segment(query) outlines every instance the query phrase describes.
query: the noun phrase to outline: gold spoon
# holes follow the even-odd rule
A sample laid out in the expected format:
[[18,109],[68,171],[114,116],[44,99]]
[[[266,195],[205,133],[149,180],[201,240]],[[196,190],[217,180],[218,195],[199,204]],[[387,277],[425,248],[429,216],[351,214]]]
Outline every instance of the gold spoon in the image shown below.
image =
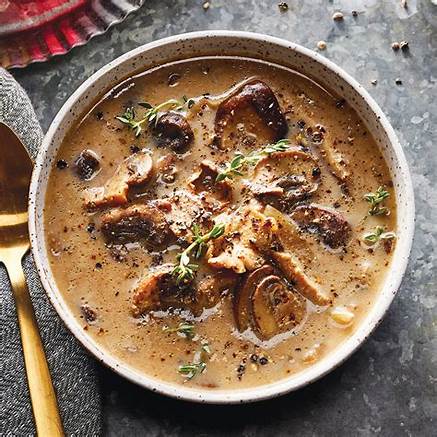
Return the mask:
[[49,370],[30,297],[21,264],[22,258],[29,249],[30,245],[28,231],[28,194],[32,170],[32,162],[25,148],[13,131],[0,122],[0,260],[5,266],[8,272],[14,295],[24,357],[25,366],[37,434],[42,437],[48,436],[53,437],[64,435],[54,390]]

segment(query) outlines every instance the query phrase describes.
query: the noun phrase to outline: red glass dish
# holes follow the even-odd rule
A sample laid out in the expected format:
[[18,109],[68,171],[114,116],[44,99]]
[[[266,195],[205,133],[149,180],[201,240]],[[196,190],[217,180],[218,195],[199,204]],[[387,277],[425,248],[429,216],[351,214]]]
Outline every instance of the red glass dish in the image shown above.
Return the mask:
[[129,13],[137,9],[143,4],[144,0],[0,0],[0,65],[6,68],[23,67],[32,62],[44,61],[55,55],[64,54],[73,47],[84,44],[92,37],[106,31],[108,27],[123,20]]

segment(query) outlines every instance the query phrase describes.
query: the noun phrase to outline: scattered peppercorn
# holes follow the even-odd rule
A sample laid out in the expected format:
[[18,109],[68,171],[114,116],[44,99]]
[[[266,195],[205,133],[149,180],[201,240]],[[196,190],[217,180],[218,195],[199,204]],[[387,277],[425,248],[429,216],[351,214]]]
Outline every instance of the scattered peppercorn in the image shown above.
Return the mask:
[[105,114],[101,111],[99,111],[96,113],[96,117],[98,120],[102,120],[104,115]]
[[288,7],[289,8],[287,3],[285,2],[280,2],[278,5],[279,9],[281,12],[285,12],[288,11]]
[[353,17],[357,17],[358,16],[358,12],[356,10],[352,10],[352,12],[351,12]]
[[402,81],[400,78],[396,78],[395,81],[396,85],[402,85],[403,82]]
[[345,99],[340,99],[336,101],[336,107],[340,109],[343,108],[346,102]]
[[399,45],[400,45],[400,49],[405,52],[408,51],[409,47],[409,43],[406,41],[401,41]]
[[400,44],[397,42],[393,42],[391,46],[391,47],[394,51],[398,51],[400,48]]
[[332,19],[335,21],[341,21],[345,18],[344,17],[343,13],[339,12],[337,12],[333,14]]
[[245,365],[241,364],[240,364],[237,369],[237,376],[239,380],[241,380],[244,373],[246,369]]
[[100,262],[97,262],[95,265],[96,269],[102,269],[103,266],[102,265]]
[[135,145],[131,145],[130,147],[131,153],[133,153],[134,154],[139,152],[140,150],[140,148],[139,147]]
[[87,229],[87,232],[91,233],[95,231],[95,224],[93,223],[89,223],[87,226],[86,231]]
[[268,364],[268,359],[265,357],[261,357],[260,359],[259,357],[259,362],[261,365],[265,365]]
[[96,311],[87,305],[83,305],[79,308],[81,308],[81,311],[86,321],[89,323],[95,322],[97,319],[97,315]]
[[59,170],[62,170],[68,167],[68,163],[65,160],[61,159],[59,160],[58,160],[56,165]]
[[313,168],[312,172],[312,176],[315,177],[319,177],[321,175],[321,171],[320,167],[316,167],[314,168]]
[[371,84],[373,85],[376,85],[377,84],[377,80],[376,79],[372,79],[374,80],[371,80]]
[[257,354],[253,354],[250,356],[250,360],[254,363],[257,363],[258,362],[258,358],[259,358]]
[[320,50],[325,50],[327,47],[327,43],[325,41],[321,40],[317,43],[317,48]]

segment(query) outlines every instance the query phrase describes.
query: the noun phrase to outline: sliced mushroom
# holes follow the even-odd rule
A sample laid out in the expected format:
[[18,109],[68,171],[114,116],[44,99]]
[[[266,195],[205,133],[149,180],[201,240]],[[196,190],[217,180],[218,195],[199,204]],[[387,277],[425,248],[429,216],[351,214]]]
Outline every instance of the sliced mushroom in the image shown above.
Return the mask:
[[247,271],[251,271],[259,267],[264,263],[264,259],[260,252],[262,248],[270,246],[278,229],[276,221],[272,218],[266,216],[256,209],[256,204],[252,203],[232,217],[226,228],[224,236],[212,241],[209,246],[206,256],[210,266],[219,269],[230,269],[237,273],[243,273]]
[[248,186],[258,199],[265,203],[275,206],[278,210],[289,212],[297,202],[308,198],[315,193],[318,188],[320,181],[320,172],[318,164],[314,157],[296,146],[284,152],[274,153],[260,161],[255,168],[251,180],[248,184]]
[[152,158],[145,152],[139,152],[130,156],[121,163],[112,177],[108,180],[104,186],[87,189],[84,193],[86,208],[93,208],[125,205],[128,201],[128,192],[130,187],[140,186],[148,182],[151,176],[153,168]]
[[232,189],[230,183],[226,180],[216,183],[216,178],[219,173],[219,168],[213,163],[207,160],[203,160],[200,165],[200,170],[191,177],[189,181],[189,185],[193,192],[199,195],[215,210],[219,209],[226,205],[232,198]]
[[117,244],[123,244],[140,241],[144,241],[155,248],[168,242],[172,236],[172,232],[163,212],[156,206],[152,204],[143,204],[130,207],[125,209],[115,209],[105,214],[101,218],[101,230],[107,242]]
[[330,304],[330,298],[322,291],[318,285],[305,274],[298,260],[289,253],[283,252],[275,252],[271,251],[271,256],[288,281],[293,284],[297,291],[306,298],[316,305],[323,306]]
[[280,333],[291,329],[303,321],[306,311],[306,306],[305,299],[294,291],[290,285],[274,273],[273,267],[268,265],[264,265],[251,273],[247,276],[242,289],[236,298],[234,308],[234,314],[239,331],[242,332],[251,327],[259,338],[266,340]]
[[246,331],[251,325],[250,303],[254,291],[262,279],[272,274],[274,271],[273,267],[269,265],[265,265],[253,271],[247,275],[242,287],[240,289],[238,293],[236,293],[234,305],[234,317],[239,331],[242,332]]
[[253,110],[264,123],[270,133],[272,141],[277,141],[286,136],[288,130],[288,126],[275,95],[269,86],[260,80],[255,80],[245,84],[232,95],[221,103],[218,108],[215,119],[215,144],[220,146],[225,128],[229,125],[237,111],[249,108]]
[[298,207],[291,213],[291,217],[301,229],[315,235],[320,236],[323,242],[330,247],[335,249],[345,245],[348,241],[351,235],[351,226],[340,212],[331,210],[314,204],[310,205],[303,205]]
[[100,168],[100,161],[96,153],[91,150],[86,149],[82,151],[76,159],[74,163],[74,168],[76,172],[80,179],[88,181],[95,177],[98,172]]
[[[263,212],[266,216],[274,218],[278,224],[280,231],[278,234],[278,238],[281,244],[282,245],[287,248],[299,247],[299,253],[306,252],[310,259],[314,258],[314,253],[309,246],[296,223],[289,218],[289,216],[281,212],[277,209],[270,205],[267,205]],[[276,250],[281,251],[281,248]]]
[[286,332],[302,322],[306,312],[306,307],[305,300],[280,278],[274,274],[263,279],[256,288],[252,298],[253,321],[256,332],[264,339],[268,339],[281,332]]
[[194,139],[194,135],[190,126],[185,117],[177,112],[169,111],[164,113],[159,117],[154,129],[154,134],[158,147],[162,147],[169,148],[177,153],[184,153],[188,148]]

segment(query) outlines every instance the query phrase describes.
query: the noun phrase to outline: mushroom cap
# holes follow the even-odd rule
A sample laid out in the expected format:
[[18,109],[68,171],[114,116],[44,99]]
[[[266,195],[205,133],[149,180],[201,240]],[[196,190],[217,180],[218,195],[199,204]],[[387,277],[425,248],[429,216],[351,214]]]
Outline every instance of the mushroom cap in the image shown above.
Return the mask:
[[312,204],[310,205],[302,205],[294,209],[290,216],[301,229],[305,231],[320,237],[323,242],[331,248],[336,249],[347,244],[352,232],[351,226],[341,213],[319,205]]
[[194,139],[194,134],[186,118],[180,113],[173,111],[168,111],[159,116],[153,131],[158,147],[164,147],[172,149],[175,153],[185,153]]
[[92,179],[97,175],[100,170],[100,160],[98,156],[94,151],[89,149],[84,149],[74,161],[74,168],[76,173],[82,181],[83,180],[88,181]]
[[253,325],[257,334],[264,339],[269,339],[281,332],[286,332],[302,322],[306,313],[306,306],[305,299],[295,291],[278,276],[274,275],[270,275],[263,278],[256,287],[251,299],[253,318]]
[[285,137],[288,131],[288,126],[284,115],[281,109],[278,101],[272,89],[265,83],[257,79],[244,83],[239,89],[229,97],[222,102],[218,107],[215,119],[215,138],[214,143],[220,147],[222,146],[222,139],[225,129],[227,129],[235,116],[249,109],[251,116],[246,117],[253,120],[253,111],[257,115],[268,133],[269,141],[277,141]]
[[279,276],[275,272],[274,268],[270,265],[264,265],[246,276],[245,280],[241,289],[235,298],[234,305],[234,315],[238,330],[243,332],[251,328],[258,337],[263,340],[267,340],[280,333],[290,330],[303,321],[306,313],[306,301],[302,296],[295,292],[293,288]]
[[152,204],[140,204],[123,209],[121,208],[112,210],[101,217],[101,230],[107,242],[118,244],[124,244],[139,241],[144,241],[154,246],[163,244],[168,242],[172,235],[170,227],[162,211]]

